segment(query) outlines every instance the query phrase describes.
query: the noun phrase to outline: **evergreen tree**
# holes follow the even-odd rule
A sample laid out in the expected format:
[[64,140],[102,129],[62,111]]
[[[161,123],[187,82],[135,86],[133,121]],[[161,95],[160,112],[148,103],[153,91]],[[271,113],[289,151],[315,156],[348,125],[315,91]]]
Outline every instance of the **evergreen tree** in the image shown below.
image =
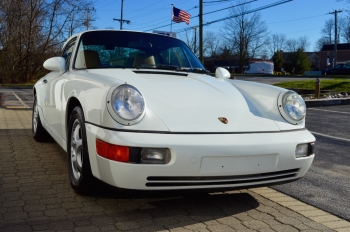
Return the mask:
[[284,61],[283,58],[282,53],[284,53],[280,50],[281,51],[276,51],[273,56],[273,59],[275,71],[281,71],[281,69],[283,66]]
[[306,54],[303,50],[304,49],[299,48],[296,52],[292,53],[292,64],[295,69],[295,73],[298,74],[302,74],[306,71],[310,69],[311,65],[311,64]]

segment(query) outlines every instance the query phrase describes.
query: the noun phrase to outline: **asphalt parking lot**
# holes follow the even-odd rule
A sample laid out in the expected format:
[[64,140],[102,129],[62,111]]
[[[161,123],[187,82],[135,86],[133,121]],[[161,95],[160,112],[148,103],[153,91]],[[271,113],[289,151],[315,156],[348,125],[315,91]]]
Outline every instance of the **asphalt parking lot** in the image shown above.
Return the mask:
[[275,189],[285,193],[317,207],[342,217],[350,222],[350,181],[349,177],[350,169],[350,135],[349,131],[350,125],[350,105],[343,105],[341,106],[333,106],[310,108],[307,109],[306,125],[307,129],[313,133],[316,138],[315,151],[315,158],[313,163],[306,176],[298,181],[288,184],[274,187]]
[[6,95],[5,99],[5,103],[8,107],[13,108],[20,108],[24,109],[29,108],[31,109],[33,105],[33,92],[32,88],[0,88],[0,93],[2,93]]
[[[99,185],[91,195],[87,196],[78,195],[71,188],[68,177],[66,153],[55,143],[38,143],[33,140],[31,134],[31,110],[23,108],[9,108],[0,108],[0,231],[139,231],[321,231],[350,231],[350,222],[326,212],[331,210],[322,206],[313,207],[314,203],[308,199],[316,200],[320,197],[328,197],[327,193],[332,192],[333,186],[321,186],[313,190],[312,183],[314,176],[310,180],[308,175],[296,183],[306,180],[300,184],[283,188],[279,191],[292,192],[291,197],[269,188],[264,188],[208,194],[202,193],[168,193],[122,192]],[[308,119],[317,122],[322,119],[322,126],[307,122],[308,129],[324,134],[328,124],[316,108],[308,111]],[[323,165],[325,173],[331,165],[337,173],[341,164],[344,172],[350,166],[339,159],[334,165],[328,158],[329,151],[319,160],[315,159],[316,168]],[[343,123],[347,123],[346,118],[338,123],[331,124],[334,130],[330,136],[349,138],[349,134],[339,134],[336,130],[347,128]],[[331,151],[343,146],[342,141],[339,145],[331,141],[321,146],[317,152],[321,153],[322,149],[327,148]],[[292,195],[306,185],[310,190],[300,195]],[[334,198],[349,193],[340,191],[325,201],[334,201]],[[322,139],[333,139],[316,135],[319,144],[323,144]],[[333,111],[338,111],[335,116],[341,115],[338,108],[326,108]],[[31,91],[24,90],[22,94],[30,96]],[[341,184],[346,184],[347,178],[343,178]],[[321,172],[318,177],[326,177]],[[337,155],[331,155],[337,160]],[[314,172],[312,166],[310,173]],[[312,193],[316,197],[310,197]]]

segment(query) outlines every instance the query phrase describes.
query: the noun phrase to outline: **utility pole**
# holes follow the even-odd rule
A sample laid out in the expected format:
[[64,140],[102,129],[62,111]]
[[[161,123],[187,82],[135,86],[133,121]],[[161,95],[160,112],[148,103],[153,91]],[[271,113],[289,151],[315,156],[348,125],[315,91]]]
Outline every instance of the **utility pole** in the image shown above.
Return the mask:
[[69,30],[69,36],[72,36],[73,34],[73,28],[74,14],[75,11],[79,12],[80,8],[79,10],[79,7],[77,7],[77,10],[73,10],[72,13],[71,22]]
[[122,30],[122,26],[125,21],[128,25],[130,22],[130,20],[124,20],[123,18],[123,14],[124,0],[122,0],[121,3],[121,17],[122,18],[118,19],[113,18],[114,21],[119,21],[120,23],[120,30]]
[[95,20],[91,20],[91,11],[95,11],[95,8],[91,7],[93,8],[86,7],[88,8],[85,8],[86,14],[87,17],[85,22],[84,23],[84,24],[86,27],[88,31],[91,24],[90,23],[90,21],[94,21]]
[[336,65],[337,59],[337,47],[338,33],[337,18],[337,14],[343,11],[339,10],[336,10],[333,12],[328,13],[330,14],[334,14],[335,16],[335,35],[334,52],[333,65],[333,69]]
[[194,29],[194,53],[196,56],[197,48],[197,28],[199,27],[195,26],[193,27]]
[[198,0],[200,1],[199,4],[199,59],[204,65],[203,48],[203,0]]

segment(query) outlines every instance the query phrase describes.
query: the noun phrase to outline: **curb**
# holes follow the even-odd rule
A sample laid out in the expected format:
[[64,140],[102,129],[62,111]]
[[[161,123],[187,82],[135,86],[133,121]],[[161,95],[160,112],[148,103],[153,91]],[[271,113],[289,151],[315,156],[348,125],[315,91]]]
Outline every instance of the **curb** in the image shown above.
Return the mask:
[[306,107],[311,107],[309,108],[316,107],[328,106],[341,105],[350,105],[350,100],[349,98],[347,99],[323,99],[307,100],[305,101]]
[[249,190],[261,196],[282,206],[293,211],[302,215],[307,218],[323,225],[329,228],[338,232],[343,232],[350,231],[350,222],[347,221],[339,217],[318,208],[303,202],[295,198],[282,193],[268,187],[263,187],[261,188],[254,188]]

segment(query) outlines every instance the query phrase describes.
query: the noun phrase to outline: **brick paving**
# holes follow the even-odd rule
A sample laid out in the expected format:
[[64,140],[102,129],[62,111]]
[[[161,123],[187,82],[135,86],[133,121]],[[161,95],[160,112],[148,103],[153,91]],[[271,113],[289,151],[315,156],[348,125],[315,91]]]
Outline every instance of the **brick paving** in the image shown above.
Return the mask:
[[263,232],[274,231],[292,232],[297,231],[309,232],[314,231],[350,231],[349,222],[340,219],[316,208],[312,207],[269,188],[261,188],[249,190],[222,192],[209,194],[199,193],[164,193],[122,192],[99,185],[90,196],[77,195],[70,186],[68,176],[66,153],[55,143],[36,143],[31,135],[31,110],[13,110],[0,108],[0,231],[213,231],[259,231]]

